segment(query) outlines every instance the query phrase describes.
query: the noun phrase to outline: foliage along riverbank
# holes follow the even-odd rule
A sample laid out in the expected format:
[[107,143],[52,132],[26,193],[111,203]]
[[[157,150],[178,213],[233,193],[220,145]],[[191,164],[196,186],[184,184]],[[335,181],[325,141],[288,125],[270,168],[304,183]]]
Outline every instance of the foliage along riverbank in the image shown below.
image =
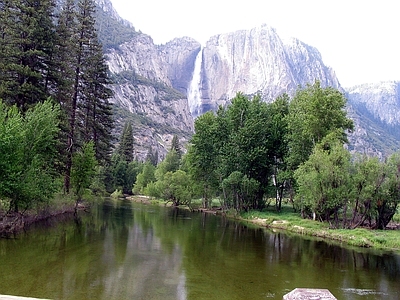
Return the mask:
[[337,241],[345,245],[378,249],[388,251],[400,252],[400,227],[399,222],[392,222],[387,230],[373,230],[365,228],[347,229],[331,229],[328,222],[321,222],[303,218],[294,212],[288,211],[291,209],[287,209],[280,213],[273,211],[251,211],[240,214],[239,219],[250,222],[257,225],[273,229],[278,229],[303,235],[317,237],[325,239]]
[[31,226],[36,223],[44,221],[54,217],[57,217],[63,215],[73,215],[76,210],[87,210],[85,209],[91,205],[88,203],[79,203],[76,207],[76,202],[72,201],[70,197],[63,196],[62,200],[58,199],[52,203],[33,209],[27,210],[23,212],[19,212],[7,211],[0,209],[0,238],[11,238],[26,230]]
[[[253,224],[257,226],[273,229],[283,230],[289,232],[302,235],[316,237],[336,241],[344,245],[359,247],[370,248],[400,253],[400,216],[396,215],[394,219],[395,221],[391,223],[387,230],[371,230],[366,228],[346,229],[331,229],[328,222],[323,222],[315,221],[308,219],[303,219],[288,206],[283,206],[282,210],[280,213],[273,209],[261,211],[254,210],[238,214],[234,211],[227,211],[223,212],[220,208],[216,206],[212,209],[205,210],[200,208],[201,204],[194,201],[192,208],[196,211],[201,211],[205,213],[211,213],[224,216]],[[170,205],[173,203],[141,196],[133,196],[128,199],[137,202],[153,205]],[[187,209],[187,206],[179,206],[183,209]]]

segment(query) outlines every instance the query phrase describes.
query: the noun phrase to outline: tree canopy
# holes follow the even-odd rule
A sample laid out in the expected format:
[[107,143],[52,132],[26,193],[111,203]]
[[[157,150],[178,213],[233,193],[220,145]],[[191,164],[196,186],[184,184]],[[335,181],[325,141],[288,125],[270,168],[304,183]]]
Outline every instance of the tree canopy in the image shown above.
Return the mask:
[[10,209],[17,211],[21,208],[25,210],[34,207],[36,204],[50,200],[54,192],[59,188],[57,178],[59,176],[55,170],[55,165],[57,161],[57,149],[58,121],[60,113],[59,106],[55,105],[49,101],[35,105],[35,107],[28,109],[24,115],[20,113],[15,105],[8,107],[4,102],[0,101],[0,198],[8,200]]
[[[3,134],[15,135],[14,140],[25,153],[18,151],[5,155],[2,159],[7,171],[15,162],[28,167],[21,170],[9,170],[3,174],[5,181],[0,184],[0,195],[12,199],[15,211],[21,205],[25,207],[32,206],[29,201],[41,201],[54,192],[55,174],[64,174],[64,191],[68,193],[70,188],[74,154],[82,151],[87,143],[93,143],[96,159],[103,164],[109,164],[112,150],[112,136],[111,131],[113,127],[112,106],[109,99],[113,96],[109,87],[108,70],[95,27],[95,4],[94,0],[65,1],[56,16],[54,0],[32,1],[0,1],[0,97],[3,114],[9,116],[2,119],[4,128],[8,128]],[[18,147],[8,142],[0,151]],[[14,122],[19,130],[11,133],[10,122]],[[25,183],[11,196],[10,191],[18,185]],[[36,193],[40,185],[43,193]],[[11,179],[20,181],[11,184]],[[26,177],[36,178],[34,182]],[[48,115],[48,120],[44,115],[44,110]]]

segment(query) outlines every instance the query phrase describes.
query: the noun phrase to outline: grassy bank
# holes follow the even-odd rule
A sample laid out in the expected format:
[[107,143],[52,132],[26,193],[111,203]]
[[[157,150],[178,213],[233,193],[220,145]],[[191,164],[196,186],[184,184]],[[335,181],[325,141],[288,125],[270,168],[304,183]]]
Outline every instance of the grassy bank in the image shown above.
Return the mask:
[[[304,219],[289,206],[284,206],[280,213],[276,212],[273,207],[266,209],[262,212],[258,211],[251,211],[238,214],[234,211],[228,211],[224,214],[231,218],[238,219],[242,221],[249,222],[258,226],[274,229],[278,229],[297,234],[322,238],[336,241],[344,245],[372,248],[382,250],[400,252],[400,230],[371,230],[364,228],[358,228],[353,230],[345,229],[330,229],[328,223],[323,223],[307,219]],[[165,201],[152,199],[147,197],[132,197],[131,200],[154,205],[166,205]],[[219,214],[221,212],[217,207],[221,204],[215,199],[211,206],[215,208],[206,212]],[[201,208],[201,200],[196,200],[192,202],[192,208],[197,209]],[[400,215],[398,213],[394,218],[395,223],[400,223]]]
[[[268,228],[279,229],[303,235],[318,237],[338,241],[343,244],[360,247],[365,247],[400,252],[400,230],[370,230],[365,228],[349,229],[333,229],[329,228],[329,224],[302,218],[289,207],[284,207],[281,213],[268,209],[261,212],[257,211],[252,211],[240,214],[240,219]],[[400,217],[397,214],[395,221]]]

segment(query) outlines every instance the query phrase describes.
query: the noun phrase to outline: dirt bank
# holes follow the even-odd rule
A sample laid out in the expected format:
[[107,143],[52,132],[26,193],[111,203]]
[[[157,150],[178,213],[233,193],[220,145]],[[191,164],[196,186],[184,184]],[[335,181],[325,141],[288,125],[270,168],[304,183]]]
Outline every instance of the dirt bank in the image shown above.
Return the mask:
[[[75,211],[75,204],[70,205],[61,207],[62,208],[55,208],[49,207],[38,212],[36,211],[26,211],[23,213],[10,212],[0,211],[0,238],[6,238],[15,237],[19,233],[23,231],[33,224],[46,220],[53,217],[65,214],[73,214]],[[78,207],[79,210],[86,209],[86,205],[79,204]]]

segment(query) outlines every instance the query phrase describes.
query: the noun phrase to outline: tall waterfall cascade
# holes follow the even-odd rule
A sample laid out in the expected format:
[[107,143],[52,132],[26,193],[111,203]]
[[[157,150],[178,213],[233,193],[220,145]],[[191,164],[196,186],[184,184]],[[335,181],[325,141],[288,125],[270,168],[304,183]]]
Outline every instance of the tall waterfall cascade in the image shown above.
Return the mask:
[[201,81],[201,74],[203,54],[203,49],[201,48],[196,58],[191,82],[190,82],[187,95],[188,99],[189,108],[191,113],[194,118],[201,114],[201,105],[202,103],[200,87]]

